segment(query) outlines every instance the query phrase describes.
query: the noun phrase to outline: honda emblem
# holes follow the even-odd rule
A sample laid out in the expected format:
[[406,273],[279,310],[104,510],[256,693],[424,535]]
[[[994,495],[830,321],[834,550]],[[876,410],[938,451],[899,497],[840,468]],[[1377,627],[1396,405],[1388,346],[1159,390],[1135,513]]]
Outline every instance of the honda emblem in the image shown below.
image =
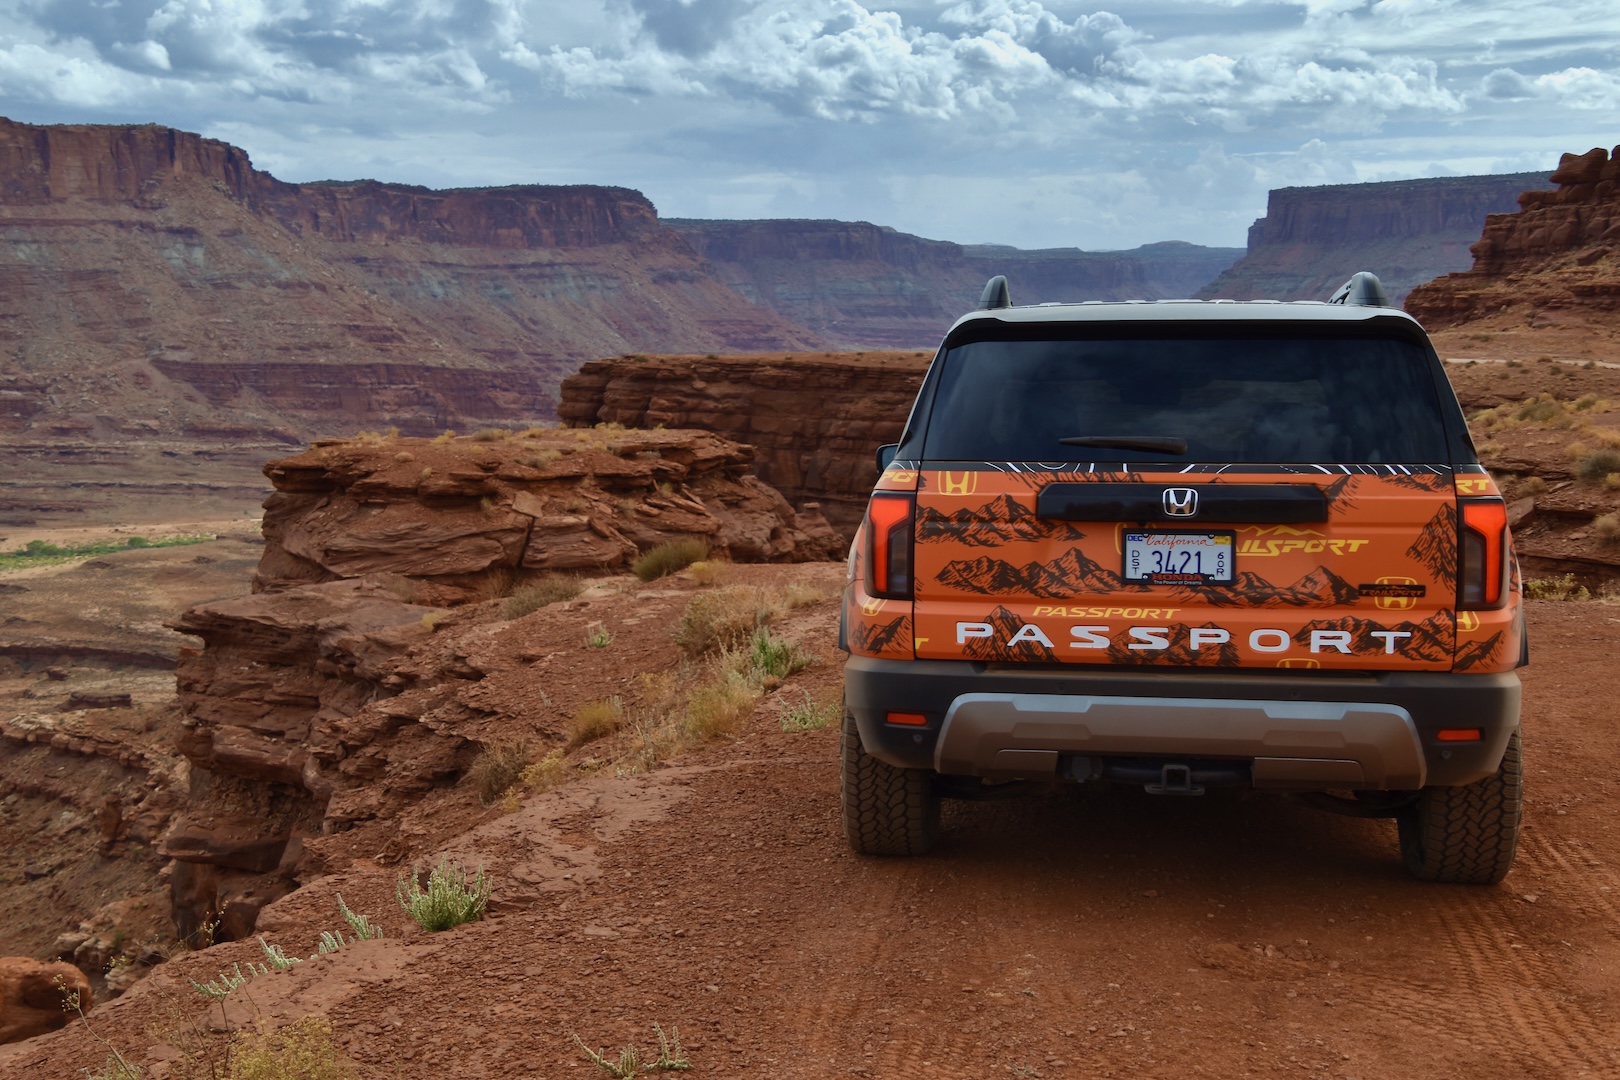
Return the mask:
[[1196,488],[1166,488],[1163,493],[1162,502],[1163,511],[1167,517],[1187,518],[1195,516],[1198,509],[1198,498]]

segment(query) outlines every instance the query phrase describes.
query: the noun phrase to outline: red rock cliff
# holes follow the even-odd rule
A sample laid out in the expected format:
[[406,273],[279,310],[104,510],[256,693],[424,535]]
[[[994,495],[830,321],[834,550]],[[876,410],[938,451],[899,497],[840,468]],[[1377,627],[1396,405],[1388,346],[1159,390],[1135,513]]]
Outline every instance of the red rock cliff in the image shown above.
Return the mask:
[[804,354],[749,357],[629,357],[589,362],[563,382],[559,417],[574,427],[612,421],[633,428],[688,427],[709,430],[755,447],[754,467],[757,475],[799,505],[815,501],[830,522],[850,536],[861,516],[876,475],[874,452],[879,445],[898,440],[931,354],[874,353],[870,354]]
[[1196,295],[1205,298],[1254,299],[1325,299],[1354,272],[1369,270],[1378,274],[1397,305],[1413,287],[1468,263],[1468,249],[1488,215],[1508,209],[1526,185],[1539,181],[1542,174],[1526,173],[1276,189],[1270,192],[1266,216],[1256,221],[1249,231],[1247,255]]
[[375,182],[288,184],[255,169],[242,150],[198,135],[155,126],[34,126],[0,119],[0,224],[11,242],[0,253],[0,387],[17,384],[0,403],[0,433],[57,437],[67,430],[105,438],[278,431],[305,438],[389,425],[423,435],[445,428],[509,426],[551,415],[559,379],[589,357],[655,349],[723,352],[815,346],[815,335],[749,303],[715,278],[639,192],[607,187],[517,187],[443,191]]
[[1556,189],[1524,191],[1518,198],[1519,212],[1490,215],[1473,249],[1473,269],[1448,275],[1412,292],[1406,307],[1432,328],[1442,328],[1492,316],[1533,321],[1553,316],[1562,321],[1591,317],[1607,320],[1620,305],[1620,146],[1613,153],[1597,147],[1582,155],[1564,154],[1557,170],[1550,175]]

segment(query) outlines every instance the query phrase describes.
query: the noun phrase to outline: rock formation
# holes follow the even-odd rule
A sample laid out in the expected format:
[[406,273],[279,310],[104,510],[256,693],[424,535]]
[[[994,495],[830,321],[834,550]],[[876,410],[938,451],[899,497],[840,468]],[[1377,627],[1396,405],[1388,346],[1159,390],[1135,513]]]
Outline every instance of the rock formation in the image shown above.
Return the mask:
[[653,348],[725,351],[812,346],[813,335],[747,303],[707,273],[680,235],[660,224],[650,202],[623,188],[530,186],[443,191],[375,182],[288,184],[254,168],[243,150],[198,135],[155,126],[34,126],[0,119],[0,225],[8,234],[0,262],[0,432],[101,439],[186,435],[230,441],[276,432],[296,440],[375,426],[420,434],[548,417],[559,378],[589,357]]
[[932,354],[875,353],[863,355],[803,354],[744,357],[629,357],[589,362],[564,382],[558,413],[565,423],[578,427],[610,422],[636,428],[677,427],[706,429],[755,447],[754,472],[798,505],[815,502],[828,521],[852,536],[876,476],[874,453],[879,444],[897,441]]
[[1393,303],[1399,305],[1411,289],[1439,275],[1466,267],[1469,249],[1488,215],[1511,209],[1518,194],[1545,174],[1523,173],[1277,189],[1269,193],[1267,213],[1250,227],[1247,254],[1196,294],[1202,298],[1255,299],[1325,299],[1356,271],[1369,270],[1379,275]]
[[82,972],[70,964],[59,962],[46,962],[20,957],[0,957],[0,1044],[17,1041],[62,1028],[72,1015],[65,1008],[67,993],[79,994],[79,1008],[88,1013],[93,1003],[90,985]]
[[1027,250],[989,245],[973,246],[926,239],[864,222],[797,220],[744,221],[665,219],[704,257],[717,275],[744,296],[845,348],[922,348],[933,350],[953,320],[975,305],[987,279],[999,273],[1008,276],[1016,303],[1094,299],[1146,299],[1190,296],[1238,257],[1238,250],[1171,242],[1120,252],[1087,252],[1076,249]]
[[1599,147],[1580,155],[1566,153],[1550,177],[1557,189],[1523,191],[1517,213],[1497,213],[1486,219],[1479,241],[1472,246],[1473,269],[1448,275],[1412,292],[1407,308],[1432,328],[1442,328],[1493,316],[1534,326],[1549,320],[1609,319],[1620,304],[1620,149],[1613,153]]
[[554,571],[622,569],[642,551],[670,540],[698,537],[718,557],[744,562],[837,558],[843,542],[814,511],[795,512],[781,495],[747,473],[751,451],[707,432],[599,430],[537,431],[495,440],[376,439],[327,443],[265,467],[277,490],[265,509],[266,548],[252,595],[197,605],[175,625],[204,644],[181,655],[178,682],[186,729],[177,746],[191,764],[191,797],[161,846],[174,863],[170,884],[176,924],[182,936],[217,918],[222,939],[249,935],[261,907],[292,889],[299,875],[320,864],[320,839],[394,810],[463,775],[479,747],[470,724],[483,714],[479,685],[490,665],[466,639],[435,632],[461,617],[451,608],[498,600],[529,579]]

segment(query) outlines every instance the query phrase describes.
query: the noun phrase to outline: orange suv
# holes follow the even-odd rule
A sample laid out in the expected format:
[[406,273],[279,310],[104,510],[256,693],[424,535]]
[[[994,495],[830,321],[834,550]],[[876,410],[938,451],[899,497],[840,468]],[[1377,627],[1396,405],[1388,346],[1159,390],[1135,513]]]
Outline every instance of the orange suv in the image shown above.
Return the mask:
[[899,444],[879,449],[880,476],[850,553],[840,632],[847,659],[841,778],[843,821],[851,846],[866,854],[919,854],[938,840],[940,797],[977,798],[1008,790],[1008,781],[1141,784],[1150,793],[1190,795],[1218,785],[1295,792],[1317,805],[1360,816],[1396,818],[1405,864],[1425,880],[1498,882],[1513,860],[1522,812],[1517,669],[1528,659],[1517,566],[1502,498],[1478,459],[1438,357],[1417,321],[1386,304],[1376,277],[1359,273],[1328,302],[1173,301],[1011,306],[1005,279],[992,278],[978,309],[953,324],[931,365]]

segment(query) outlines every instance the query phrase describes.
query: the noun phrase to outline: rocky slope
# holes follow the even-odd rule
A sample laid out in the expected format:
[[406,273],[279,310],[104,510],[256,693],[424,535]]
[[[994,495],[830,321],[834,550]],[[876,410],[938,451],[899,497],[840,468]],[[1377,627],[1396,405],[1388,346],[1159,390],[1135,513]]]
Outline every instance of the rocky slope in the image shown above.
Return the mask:
[[964,245],[926,239],[868,223],[819,220],[765,220],[745,221],[666,219],[727,283],[744,296],[845,348],[934,348],[952,321],[975,305],[987,279],[999,273],[1008,276],[1016,303],[1095,299],[1146,299],[1190,296],[1238,257],[1237,249],[1207,248],[1178,242],[1155,244],[1120,252],[1087,252],[1076,249],[1025,250],[991,245]]
[[1620,149],[1613,153],[1597,147],[1581,155],[1565,154],[1551,177],[1555,190],[1527,190],[1518,197],[1519,211],[1490,215],[1473,247],[1474,262],[1471,270],[1449,274],[1413,292],[1407,308],[1433,327],[1453,327],[1473,323],[1497,329],[1528,324],[1533,330],[1612,326],[1613,313],[1620,307]]
[[1397,306],[1411,289],[1439,275],[1468,266],[1468,251],[1488,215],[1510,209],[1520,191],[1542,181],[1544,174],[1524,173],[1279,189],[1270,192],[1266,216],[1257,220],[1249,231],[1247,254],[1195,295],[1204,298],[1325,299],[1353,273],[1368,269],[1378,274]]
[[221,142],[157,126],[38,126],[0,122],[0,436],[108,441],[183,436],[227,441],[279,432],[299,439],[372,426],[418,433],[550,417],[557,381],[587,357],[653,348],[711,352],[813,345],[809,333],[749,304],[708,274],[679,235],[659,223],[653,206],[634,190],[600,187],[521,187],[440,191],[374,182],[287,184],[253,167],[245,152]]
[[221,937],[246,937],[263,907],[327,865],[337,836],[365,822],[386,821],[423,796],[464,776],[484,741],[482,719],[497,711],[485,675],[505,671],[533,696],[526,736],[534,743],[561,743],[568,717],[548,704],[532,643],[513,639],[491,652],[496,625],[457,634],[440,630],[500,624],[507,594],[554,571],[621,572],[641,552],[670,540],[697,539],[717,558],[743,562],[822,560],[841,555],[841,541],[814,512],[796,513],[778,493],[747,474],[749,449],[704,432],[603,430],[535,431],[506,439],[383,439],[328,443],[266,466],[277,491],[265,508],[265,549],[251,595],[197,605],[174,624],[204,644],[182,652],[177,677],[185,729],[177,745],[191,767],[190,798],[160,850],[174,861],[170,882],[175,921],[182,937],[218,917]]
[[592,361],[563,382],[558,414],[567,424],[581,428],[607,421],[635,428],[688,427],[712,431],[755,447],[754,473],[799,506],[814,503],[827,520],[850,537],[862,514],[876,473],[874,453],[879,444],[897,441],[932,354],[879,352],[867,354],[792,354],[743,357],[630,357]]

